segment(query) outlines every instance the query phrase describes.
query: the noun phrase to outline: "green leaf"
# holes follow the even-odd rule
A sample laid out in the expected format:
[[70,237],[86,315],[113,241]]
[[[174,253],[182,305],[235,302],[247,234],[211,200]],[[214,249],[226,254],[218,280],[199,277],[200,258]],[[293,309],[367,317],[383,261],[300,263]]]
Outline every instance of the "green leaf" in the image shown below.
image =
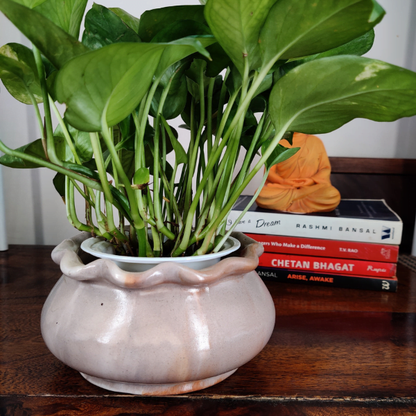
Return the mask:
[[302,64],[307,62],[325,57],[335,56],[340,55],[355,55],[360,56],[368,52],[371,48],[373,44],[375,36],[373,28],[372,30],[357,38],[345,44],[333,49],[331,49],[322,53],[316,54],[303,58],[290,61],[281,66],[279,73],[280,74],[279,78],[294,68]]
[[372,0],[373,4],[373,10],[369,20],[371,21],[369,22],[375,22],[376,24],[380,22],[384,16],[385,14],[385,12],[381,5],[375,0]]
[[75,38],[67,33],[48,19],[37,12],[20,5],[10,0],[0,0],[0,9],[19,30],[48,58],[56,68],[60,68],[69,60],[90,50]]
[[54,142],[56,154],[58,158],[62,161],[67,162],[74,162],[74,157],[69,146],[68,145],[66,141],[63,137],[55,136],[54,137]]
[[136,185],[144,185],[148,184],[150,180],[150,176],[149,169],[143,167],[136,170],[135,174],[134,172],[133,183]]
[[35,63],[34,57],[32,51],[28,48],[22,45],[14,43],[11,43],[0,47],[0,77],[6,88],[13,97],[24,104],[33,104],[30,93],[38,103],[42,102],[42,94]]
[[392,121],[402,117],[408,117],[416,114],[416,73],[384,62],[356,56],[336,56],[308,62],[292,70],[275,84],[270,97],[270,114],[278,132],[281,129],[312,134],[330,132],[357,117],[370,119],[376,121]]
[[259,45],[259,35],[270,9],[276,0],[209,0],[205,7],[205,16],[212,31],[217,40],[227,53],[240,73],[244,73],[245,60],[247,61],[249,69],[257,69],[261,63],[261,57]]
[[205,23],[204,12],[204,7],[197,5],[189,5],[185,6],[176,6],[150,10],[143,13],[140,19],[139,31],[139,35],[143,42],[150,42],[158,32],[164,30],[169,25],[176,21],[183,20],[192,20],[201,23]]
[[[67,124],[67,128],[70,135],[74,144],[75,149],[82,163],[92,160],[93,152],[90,138],[89,133],[80,131]],[[59,124],[54,133],[54,137],[58,137],[65,140],[65,136]],[[72,153],[70,153],[71,157],[67,160],[73,160]],[[69,153],[70,151],[68,146]]]
[[115,13],[103,6],[96,4],[87,12],[85,20],[85,27],[82,42],[91,49],[98,49],[108,44],[123,42],[140,42],[140,39],[136,32],[124,23]]
[[87,0],[47,0],[35,8],[36,11],[49,19],[66,32],[73,36],[74,38],[78,39],[81,22],[82,21],[87,3]]
[[171,128],[168,128],[168,125],[165,119],[162,118],[162,122],[168,134],[168,136],[175,154],[176,164],[178,165],[183,163],[187,163],[188,159],[186,152],[177,138],[173,133]]
[[278,59],[287,59],[306,56],[331,49],[346,43],[364,34],[373,28],[381,20],[382,14],[379,10],[379,16],[373,21],[369,20],[374,10],[374,0],[300,0],[295,3],[291,0],[280,0],[273,6],[260,34],[260,47],[262,51],[264,63]]
[[230,66],[230,72],[225,82],[230,95],[234,94],[240,90],[243,82],[242,76],[239,71],[238,72],[233,64],[231,65]]
[[217,41],[211,35],[210,37],[190,38],[184,38],[165,44],[165,49],[160,60],[159,65],[155,74],[156,77],[163,75],[168,68],[175,63],[197,52],[198,52],[204,56],[210,58],[208,53],[205,48]]
[[[176,89],[172,94],[168,94],[165,101],[162,112],[163,117],[168,120],[173,119],[180,115],[184,109],[186,104],[187,96],[187,90],[186,77],[182,76],[179,81],[181,81]],[[159,106],[160,99],[163,92],[163,88],[157,88],[152,101],[151,106],[150,113],[155,117],[157,113]]]
[[84,165],[79,165],[74,163],[68,162],[64,162],[63,165],[66,169],[71,170],[79,174],[98,181],[100,180],[100,178],[97,172]]
[[[279,144],[273,149],[273,151],[267,160],[265,164],[267,170],[269,170],[271,167],[288,159],[299,151],[300,148],[287,148]],[[269,140],[262,144],[262,154],[264,154],[268,149],[271,143]]]
[[[6,154],[0,157],[0,164],[8,167],[24,169],[29,168],[38,168],[42,166],[22,159],[18,157],[12,156]],[[29,155],[34,156],[43,160],[46,160],[44,151],[41,139],[35,141],[20,147],[16,150]]]
[[65,197],[65,175],[61,174],[63,173],[58,173],[54,176],[53,180],[53,184],[55,188],[55,189],[61,197],[63,200]]
[[206,48],[212,59],[207,61],[206,76],[211,77],[215,77],[226,68],[231,65],[231,60],[222,47],[219,43],[215,43]]
[[[119,156],[120,160],[123,170],[127,177],[131,180],[135,172],[135,155],[134,151],[126,150],[128,149],[123,148],[123,150]],[[115,175],[113,169],[113,165],[114,164],[110,163],[107,168],[107,172],[114,177]],[[105,160],[110,156],[109,150],[106,150],[103,155]]]
[[79,130],[86,131],[101,131],[101,118],[104,114],[109,126],[113,126],[128,116],[140,102],[152,82],[154,72],[158,65],[160,57],[165,47],[164,45],[137,43],[116,43],[90,52],[73,59],[58,73],[55,84],[55,90],[58,101],[67,105],[66,118],[69,123]]
[[14,0],[15,2],[31,9],[32,9],[36,7],[45,2],[45,0]]
[[191,58],[189,59],[184,59],[174,63],[166,70],[161,78],[159,83],[159,87],[164,88],[170,84],[169,90],[169,94],[175,94],[180,91],[184,82],[183,77],[185,73],[189,68],[191,64]]
[[193,20],[178,20],[171,23],[164,28],[160,31],[152,38],[151,42],[171,42],[175,40],[192,36],[212,36],[211,32],[206,24],[201,23]]
[[131,211],[129,202],[126,196],[119,190],[113,186],[111,186],[110,189],[112,194],[114,198],[118,203],[118,208],[121,212],[124,217],[129,221],[129,223],[133,224],[133,220],[130,213]]
[[136,33],[138,34],[139,29],[140,19],[137,18],[120,8],[114,7],[108,9],[112,11],[112,12],[116,14],[122,21]]
[[[340,55],[351,55],[362,56],[370,50],[373,45],[375,37],[374,29],[372,29],[363,35],[358,37],[336,48],[314,55],[313,59],[317,59],[325,57]],[[309,58],[305,58],[305,62],[312,59],[312,57],[307,57]]]

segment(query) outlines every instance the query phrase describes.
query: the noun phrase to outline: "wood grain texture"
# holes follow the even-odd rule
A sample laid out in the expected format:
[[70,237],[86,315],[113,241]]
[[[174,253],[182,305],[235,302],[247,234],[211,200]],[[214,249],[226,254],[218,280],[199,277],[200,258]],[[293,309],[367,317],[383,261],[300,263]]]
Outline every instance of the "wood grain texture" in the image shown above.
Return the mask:
[[331,169],[333,173],[351,173],[382,174],[405,175],[416,175],[416,159],[398,159],[376,158],[330,157]]
[[0,253],[0,415],[138,415],[142,414],[167,415],[335,415],[408,415],[416,413],[416,274],[400,264],[398,268],[399,288],[398,293],[387,293],[267,282],[275,302],[277,314],[276,327],[269,343],[261,353],[222,383],[201,391],[174,397],[139,397],[108,392],[88,383],[75,371],[61,363],[50,354],[42,340],[39,326],[41,309],[47,295],[60,275],[59,269],[50,259],[51,247],[23,246],[11,246],[9,251]]
[[403,222],[403,236],[399,251],[404,254],[410,254],[412,249],[413,237],[415,226],[416,200],[415,186],[416,180],[416,159],[384,159],[331,157],[331,184],[338,189],[343,199],[385,199],[388,205],[399,215]]

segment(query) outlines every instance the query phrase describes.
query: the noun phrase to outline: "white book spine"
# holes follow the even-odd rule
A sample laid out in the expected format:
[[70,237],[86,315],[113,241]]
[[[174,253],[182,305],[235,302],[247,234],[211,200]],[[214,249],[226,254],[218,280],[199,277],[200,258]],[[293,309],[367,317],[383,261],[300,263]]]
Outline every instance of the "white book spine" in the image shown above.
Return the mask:
[[[401,241],[403,226],[402,221],[396,221],[374,220],[350,218],[307,216],[275,213],[271,214],[248,211],[234,229],[234,231],[262,234],[316,238],[334,240],[352,241],[378,243],[393,245],[399,245]],[[232,210],[228,216],[227,225],[228,230],[235,223],[241,211]]]

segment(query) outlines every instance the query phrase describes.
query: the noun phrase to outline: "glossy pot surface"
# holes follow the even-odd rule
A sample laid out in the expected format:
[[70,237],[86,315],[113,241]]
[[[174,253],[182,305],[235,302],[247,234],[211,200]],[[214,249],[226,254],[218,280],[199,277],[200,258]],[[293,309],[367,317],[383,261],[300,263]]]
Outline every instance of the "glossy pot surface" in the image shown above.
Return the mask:
[[266,287],[255,271],[262,248],[242,235],[236,236],[243,245],[237,257],[228,257],[211,266],[197,270],[168,261],[143,272],[122,271],[112,260],[102,259],[84,264],[77,254],[80,245],[86,236],[82,234],[60,244],[52,254],[54,261],[60,264],[63,275],[49,295],[42,312],[41,327],[45,342],[52,353],[65,364],[79,371],[90,382],[107,389],[126,393],[156,395],[175,394],[202,389],[221,381],[260,352],[269,340],[274,327],[275,313],[273,301]]

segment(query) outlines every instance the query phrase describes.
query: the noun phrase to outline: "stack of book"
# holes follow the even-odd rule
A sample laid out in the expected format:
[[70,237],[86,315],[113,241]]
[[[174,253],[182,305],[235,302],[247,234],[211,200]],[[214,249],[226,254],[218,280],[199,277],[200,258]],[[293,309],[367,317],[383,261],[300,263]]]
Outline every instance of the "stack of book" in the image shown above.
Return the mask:
[[[403,227],[402,221],[387,205],[384,200],[367,200],[343,199],[335,210],[328,213],[294,214],[263,209],[253,205],[234,228],[264,245],[265,252],[260,258],[257,271],[262,278],[276,281],[314,284],[337,287],[392,291],[396,291],[398,282],[396,275],[397,262]],[[252,197],[248,196],[241,196],[228,217],[228,227],[233,225]]]

